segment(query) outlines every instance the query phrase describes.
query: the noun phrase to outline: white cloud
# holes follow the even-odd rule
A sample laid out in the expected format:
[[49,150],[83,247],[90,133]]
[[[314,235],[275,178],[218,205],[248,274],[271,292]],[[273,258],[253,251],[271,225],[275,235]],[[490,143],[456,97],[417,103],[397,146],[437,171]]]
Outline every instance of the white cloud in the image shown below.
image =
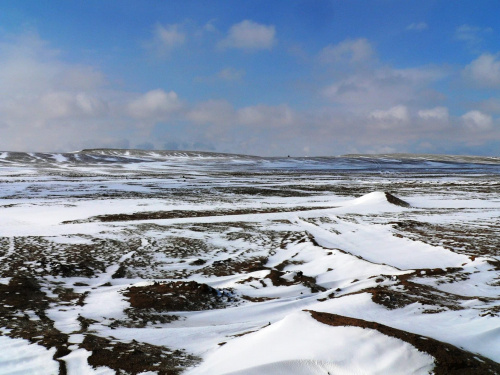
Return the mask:
[[444,76],[443,72],[438,69],[428,67],[410,69],[372,68],[366,68],[354,70],[352,73],[340,76],[335,82],[323,89],[322,93],[328,99],[345,110],[351,112],[370,112],[381,107],[394,106],[404,103],[423,101],[427,100],[426,96],[428,85]]
[[0,80],[3,92],[24,92],[32,94],[40,94],[48,89],[67,90],[92,90],[102,86],[106,83],[103,74],[93,67],[79,64],[67,64],[59,59],[60,52],[52,48],[35,33],[30,32],[13,37],[9,40],[0,42]]
[[171,25],[164,26],[159,24],[155,26],[154,35],[163,47],[169,49],[173,48],[180,45],[184,44],[186,39],[186,35],[179,30],[179,26],[175,24]]
[[275,45],[276,41],[275,35],[276,33],[274,25],[267,25],[259,24],[250,20],[245,20],[232,26],[229,31],[227,37],[219,43],[219,47],[224,48],[235,48],[250,51],[265,49],[270,50]]
[[[55,143],[59,136],[69,129],[74,128],[74,124],[90,118],[107,118],[110,114],[109,100],[101,95],[106,82],[103,74],[93,67],[84,65],[67,63],[60,59],[60,52],[52,48],[33,31],[19,35],[0,40],[0,80],[2,87],[0,94],[0,117],[5,131],[0,141],[0,146],[7,144],[11,147],[18,145],[24,147],[25,142],[17,134],[25,134],[26,138],[36,143],[37,147]],[[57,126],[64,129],[53,135],[47,130]]]
[[466,128],[470,130],[488,130],[492,128],[493,124],[493,120],[491,116],[476,110],[468,112],[461,117]]
[[354,40],[348,39],[335,45],[330,45],[322,49],[319,55],[320,61],[327,63],[332,63],[345,60],[353,63],[365,61],[371,58],[374,52],[372,47],[368,40],[364,38],[360,38]]
[[[215,146],[218,151],[237,152],[266,155],[289,154],[303,151],[312,155],[388,150],[403,151],[419,151],[415,147],[424,139],[441,151],[444,144],[456,145],[466,141],[477,145],[500,140],[500,127],[488,113],[500,113],[486,108],[484,103],[477,103],[476,110],[454,118],[442,104],[443,99],[428,94],[429,88],[445,74],[442,69],[427,66],[411,69],[397,69],[384,65],[372,56],[376,55],[368,42],[345,41],[329,49],[331,61],[329,66],[330,84],[321,90],[326,99],[308,110],[300,111],[288,104],[272,105],[247,103],[242,107],[234,107],[229,100],[211,100],[189,103],[181,99],[176,93],[165,88],[142,93],[128,92],[108,81],[98,67],[71,63],[64,60],[64,54],[54,49],[36,35],[25,35],[16,39],[6,40],[0,34],[0,150],[59,151],[80,149],[86,147],[128,147],[131,143],[124,136],[134,141],[131,146],[160,147],[170,140],[181,143],[184,148],[209,147]],[[245,72],[230,68],[226,68],[210,76],[211,81],[240,79]],[[483,76],[495,78],[498,60],[496,56],[489,64],[476,64],[488,68],[480,70]],[[168,125],[168,138],[152,138],[151,131],[155,124]],[[490,107],[500,108],[496,100],[491,100]],[[450,132],[444,130],[458,123]]]
[[143,47],[151,52],[158,57],[163,58],[170,55],[173,50],[183,45],[187,39],[186,33],[181,30],[181,26],[177,24],[164,25],[156,24],[153,29],[151,38],[143,43]]
[[475,85],[481,87],[500,87],[500,61],[497,56],[486,53],[480,56],[465,67],[463,74],[465,78]]
[[246,71],[242,70],[238,70],[230,67],[228,68],[223,69],[217,73],[217,77],[220,79],[227,81],[237,81],[241,80],[244,76]]
[[44,94],[40,97],[41,112],[43,112],[47,119],[66,118],[72,118],[80,116],[93,117],[105,115],[109,110],[107,103],[92,94],[86,93],[52,92]]
[[329,63],[328,69],[331,76],[331,83],[321,89],[321,94],[333,104],[339,111],[353,116],[358,115],[366,117],[376,110],[404,105],[414,110],[419,107],[432,105],[442,100],[442,95],[433,90],[431,84],[447,76],[446,69],[434,66],[425,66],[413,68],[397,69],[389,65],[384,65],[376,56],[376,52],[367,39],[362,38],[354,40],[347,39],[336,45],[325,47],[318,56],[320,61]]
[[134,138],[135,142],[145,142],[154,123],[167,118],[182,108],[182,103],[175,93],[155,90],[143,95],[114,88],[108,83],[104,74],[95,67],[91,66],[66,62],[59,51],[54,49],[34,32],[6,38],[0,36],[0,81],[2,85],[0,92],[0,125],[2,132],[0,139],[0,149],[39,151],[59,151],[80,149],[86,147],[101,147],[127,144],[123,134]]
[[449,113],[447,108],[439,106],[431,109],[420,110],[418,111],[418,115],[421,119],[425,120],[429,120],[448,121],[449,117]]
[[420,23],[413,23],[407,26],[406,29],[406,30],[413,31],[422,31],[428,29],[428,27],[427,23],[423,22],[418,22]]
[[378,121],[381,125],[390,126],[396,124],[403,124],[409,122],[409,112],[406,106],[399,105],[391,108],[387,110],[375,110],[370,113],[369,118]]
[[135,118],[156,120],[165,118],[181,109],[182,105],[176,93],[172,91],[166,92],[161,89],[156,89],[146,93],[129,103],[128,108],[129,114]]

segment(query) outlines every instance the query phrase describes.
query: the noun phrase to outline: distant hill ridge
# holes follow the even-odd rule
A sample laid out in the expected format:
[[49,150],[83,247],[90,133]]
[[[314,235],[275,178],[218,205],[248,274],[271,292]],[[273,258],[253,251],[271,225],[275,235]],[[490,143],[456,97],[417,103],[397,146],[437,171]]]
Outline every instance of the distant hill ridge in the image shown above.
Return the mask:
[[108,148],[97,148],[95,149],[84,149],[79,151],[58,153],[54,152],[22,152],[0,151],[0,165],[13,162],[22,163],[47,163],[51,164],[68,163],[122,163],[157,161],[180,158],[191,158],[197,160],[238,160],[254,162],[275,162],[285,163],[289,166],[295,162],[300,163],[322,164],[343,163],[373,164],[387,167],[390,163],[394,169],[399,163],[411,165],[422,163],[432,164],[433,162],[443,164],[463,164],[500,165],[500,156],[439,155],[435,154],[406,154],[402,153],[382,154],[349,154],[338,156],[297,157],[293,156],[267,157],[239,154],[199,151],[169,150],[114,149]]
[[225,153],[205,151],[174,150],[153,150],[131,149],[122,149],[100,148],[95,149],[84,149],[74,153],[107,155],[118,156],[161,156],[166,157],[170,156],[185,157],[228,157],[251,158],[260,158],[259,156]]
[[463,155],[432,154],[423,154],[401,153],[390,153],[388,154],[350,154],[342,155],[342,157],[355,158],[389,159],[396,160],[424,160],[429,161],[473,163],[487,163],[496,164],[500,163],[500,156],[485,156]]

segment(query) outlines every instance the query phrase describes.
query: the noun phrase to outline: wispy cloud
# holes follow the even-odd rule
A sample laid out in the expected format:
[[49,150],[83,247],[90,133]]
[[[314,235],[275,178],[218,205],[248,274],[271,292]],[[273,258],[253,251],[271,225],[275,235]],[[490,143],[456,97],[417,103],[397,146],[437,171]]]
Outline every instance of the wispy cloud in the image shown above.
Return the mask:
[[418,115],[421,119],[425,120],[429,120],[448,121],[449,117],[449,113],[448,108],[440,106],[437,107],[429,109],[423,109],[418,111]]
[[271,50],[276,43],[276,31],[274,25],[265,25],[254,22],[250,20],[245,20],[232,26],[229,30],[227,37],[219,43],[219,47],[224,49],[227,48],[234,48],[248,51],[265,50]]
[[335,45],[329,45],[322,49],[319,55],[320,61],[324,63],[333,63],[343,61],[347,61],[353,63],[360,62],[368,60],[372,57],[374,52],[372,47],[368,40],[364,38],[360,38],[358,39],[348,39]]
[[428,27],[427,23],[423,22],[420,22],[416,23],[412,23],[406,27],[406,30],[413,31],[422,31],[428,29]]
[[238,121],[244,125],[272,128],[279,127],[293,124],[296,118],[293,110],[287,105],[269,106],[271,105],[258,105],[241,108],[237,113]]
[[375,64],[371,66],[363,66],[341,75],[322,90],[323,96],[333,103],[339,105],[343,110],[360,113],[366,112],[385,107],[411,103],[426,102],[426,91],[430,84],[443,78],[446,74],[435,67],[426,67],[407,69],[398,69],[387,66],[381,67]]
[[370,113],[369,118],[373,120],[380,126],[385,128],[388,127],[392,127],[396,125],[403,125],[408,123],[410,118],[408,108],[402,105],[398,105],[391,108],[387,110],[375,110]]
[[468,49],[469,49],[473,52],[477,52],[481,49],[483,42],[484,38],[493,32],[493,29],[489,27],[480,27],[463,24],[455,29],[455,39],[465,43]]
[[207,76],[200,76],[195,78],[195,82],[215,84],[219,84],[222,82],[232,83],[241,82],[246,74],[246,71],[243,69],[237,69],[233,67],[227,67],[222,69],[214,74]]
[[172,50],[181,46],[186,42],[187,38],[186,33],[181,30],[181,26],[177,24],[164,25],[160,24],[155,24],[152,35],[150,40],[144,43],[144,47],[152,51],[156,54],[160,56],[164,56],[171,52]]
[[217,73],[217,77],[222,80],[227,81],[240,81],[245,75],[245,70],[241,69],[240,70],[233,68],[230,67],[223,69]]

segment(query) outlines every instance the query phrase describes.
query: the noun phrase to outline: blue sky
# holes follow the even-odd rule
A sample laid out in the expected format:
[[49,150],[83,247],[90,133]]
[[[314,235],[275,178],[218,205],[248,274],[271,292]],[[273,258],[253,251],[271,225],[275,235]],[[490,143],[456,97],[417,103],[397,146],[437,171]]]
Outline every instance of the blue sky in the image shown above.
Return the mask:
[[500,34],[496,27],[500,6],[499,1],[417,1],[389,0],[367,1],[278,0],[274,1],[105,1],[99,0],[42,2],[38,1],[4,0],[0,5],[0,149],[24,151],[68,151],[93,147],[189,149],[262,155],[292,155],[303,156],[398,152],[500,155]]

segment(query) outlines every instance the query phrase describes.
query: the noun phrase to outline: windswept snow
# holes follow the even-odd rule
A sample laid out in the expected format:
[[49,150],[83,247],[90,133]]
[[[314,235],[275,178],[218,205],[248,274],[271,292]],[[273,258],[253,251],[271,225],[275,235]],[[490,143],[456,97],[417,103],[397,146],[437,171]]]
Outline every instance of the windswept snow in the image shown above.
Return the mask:
[[296,369],[305,374],[317,374],[330,372],[347,374],[386,374],[390,373],[427,374],[434,368],[434,358],[417,350],[410,345],[401,341],[384,335],[374,330],[352,327],[330,327],[316,321],[306,312],[297,312],[289,315],[280,321],[262,329],[258,332],[233,340],[210,353],[203,364],[187,373],[195,375],[222,374],[250,374],[254,373],[283,374]]
[[[322,158],[271,158],[179,151],[99,150],[60,154],[0,152],[0,350],[0,373],[13,374],[84,374],[139,373],[234,374],[422,374],[462,367],[473,373],[500,373],[500,302],[498,290],[500,279],[500,162],[495,158],[393,155]],[[345,323],[335,326],[313,319],[311,311],[345,317]],[[360,322],[372,322],[387,328],[365,327]],[[450,351],[456,354],[452,359],[435,358]],[[433,340],[434,351],[425,348],[425,340]],[[398,330],[391,337],[387,329]]]
[[34,344],[30,344],[29,341],[21,339],[14,339],[4,336],[0,336],[0,373],[7,375],[22,375],[29,374],[38,375],[57,374],[59,370],[59,366],[57,362],[52,359],[55,352],[55,348],[47,349],[41,346]]

